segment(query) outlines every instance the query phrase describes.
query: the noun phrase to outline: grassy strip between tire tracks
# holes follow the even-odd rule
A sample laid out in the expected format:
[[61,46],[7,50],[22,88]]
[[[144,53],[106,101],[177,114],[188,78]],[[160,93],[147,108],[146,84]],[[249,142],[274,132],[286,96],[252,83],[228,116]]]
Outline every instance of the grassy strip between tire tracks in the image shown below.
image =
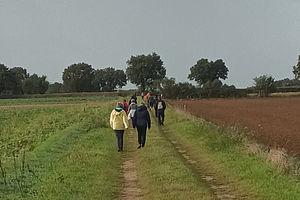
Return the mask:
[[300,199],[300,184],[298,179],[285,173],[280,171],[275,167],[265,161],[264,159],[248,153],[239,136],[233,134],[228,132],[224,129],[215,126],[208,122],[190,117],[179,111],[174,111],[170,106],[166,113],[166,127],[169,131],[165,132],[166,136],[176,140],[183,145],[192,157],[200,159],[201,168],[207,173],[211,173],[220,180],[222,180],[236,190],[236,194],[249,194],[248,199],[270,199],[274,200],[291,199]]
[[143,149],[136,150],[135,155],[138,177],[138,184],[141,188],[143,193],[143,199],[161,199],[159,200],[170,199],[174,200],[178,199],[214,199],[210,189],[206,183],[200,178],[199,178],[178,153],[174,147],[162,134],[157,127],[155,119],[152,117],[152,128],[147,134],[147,140],[146,145]]

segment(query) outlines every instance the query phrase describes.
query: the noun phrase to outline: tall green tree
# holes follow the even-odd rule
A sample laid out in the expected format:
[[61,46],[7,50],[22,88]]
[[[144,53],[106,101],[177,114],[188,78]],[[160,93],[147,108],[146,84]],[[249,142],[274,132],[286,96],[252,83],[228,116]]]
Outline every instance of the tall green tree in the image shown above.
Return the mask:
[[21,94],[22,92],[22,85],[21,81],[18,77],[16,73],[8,69],[4,64],[0,64],[0,94]]
[[79,63],[77,64],[73,64],[66,68],[63,73],[63,76],[62,76],[64,88],[66,92],[90,92],[95,90],[92,83],[94,79],[94,70],[91,65],[84,63]]
[[46,76],[42,76],[40,77],[36,74],[34,74],[27,78],[23,81],[23,92],[26,94],[44,94],[48,89],[49,83],[46,79]]
[[207,81],[204,85],[203,83],[203,88],[206,89],[219,89],[221,88],[223,84],[222,83],[219,79],[215,79],[212,81]]
[[178,87],[177,89],[176,79],[172,77],[171,78],[165,77],[162,81],[160,91],[161,92],[163,93],[164,97],[169,98],[176,98],[178,93]]
[[30,76],[26,69],[22,67],[14,67],[10,69],[10,71],[15,73],[20,80],[23,81]]
[[127,81],[125,72],[122,70],[117,70],[111,67],[107,67],[109,68],[95,70],[95,76],[93,81],[93,85],[94,85],[97,91],[112,91],[118,87],[120,88],[126,85]]
[[191,80],[194,80],[201,86],[208,82],[212,82],[216,80],[222,79],[226,80],[228,73],[228,69],[222,59],[219,59],[215,61],[208,61],[208,59],[203,59],[198,60],[196,64],[190,68],[190,73],[187,77]]
[[116,70],[114,74],[115,79],[115,83],[117,87],[121,88],[127,84],[127,78],[126,73],[122,70]]
[[253,80],[255,81],[255,89],[257,90],[258,94],[258,96],[262,97],[266,97],[268,96],[270,92],[274,91],[275,88],[274,79],[272,76],[266,75],[262,75],[262,76],[254,78]]
[[299,79],[300,77],[300,56],[299,54],[298,61],[298,62],[296,66],[293,66],[293,72],[295,76],[295,79]]
[[50,84],[49,83],[48,91],[47,89],[46,93],[62,93],[64,92],[64,88],[62,83],[54,82],[56,83]]
[[186,98],[197,97],[197,94],[196,87],[190,83],[186,82],[178,82],[177,84],[175,78],[164,78],[161,85],[161,92],[163,93],[164,97],[172,99],[181,98]]
[[137,86],[142,90],[149,89],[153,89],[154,83],[156,81],[160,81],[164,78],[166,74],[166,70],[160,57],[160,56],[155,53],[151,53],[153,54],[143,55],[131,56],[131,57],[127,62],[128,68],[127,66],[126,73],[129,80],[129,81]]

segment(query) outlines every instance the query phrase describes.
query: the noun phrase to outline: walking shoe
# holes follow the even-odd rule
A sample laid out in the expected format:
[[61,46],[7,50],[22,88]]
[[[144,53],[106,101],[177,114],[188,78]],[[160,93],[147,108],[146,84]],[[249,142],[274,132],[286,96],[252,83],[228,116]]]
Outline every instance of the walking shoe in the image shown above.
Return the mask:
[[140,145],[136,148],[139,149],[143,146]]

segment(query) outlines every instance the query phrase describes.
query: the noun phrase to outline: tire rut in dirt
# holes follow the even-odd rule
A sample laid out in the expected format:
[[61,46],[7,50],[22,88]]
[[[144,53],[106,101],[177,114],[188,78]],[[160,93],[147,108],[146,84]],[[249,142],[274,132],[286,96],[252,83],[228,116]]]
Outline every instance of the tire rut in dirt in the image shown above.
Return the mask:
[[163,134],[167,140],[171,142],[178,153],[180,155],[181,155],[186,162],[188,166],[192,168],[199,176],[203,181],[207,183],[207,184],[210,188],[215,198],[215,199],[226,200],[234,200],[249,199],[253,199],[246,196],[240,196],[242,195],[237,196],[234,192],[234,189],[230,188],[229,184],[224,184],[224,181],[222,181],[218,180],[214,174],[205,173],[201,167],[199,167],[200,163],[198,160],[192,158],[189,154],[187,150],[181,144],[174,140],[171,140],[167,137],[165,135],[168,131],[169,130],[164,130],[164,128],[159,129]]
[[141,200],[142,198],[142,192],[140,188],[138,187],[137,180],[138,179],[136,165],[134,157],[135,148],[134,137],[133,132],[130,130],[124,134],[128,134],[128,138],[127,136],[128,141],[125,142],[126,148],[124,154],[124,161],[122,165],[123,177],[124,181],[123,185],[122,190],[118,198],[120,200]]

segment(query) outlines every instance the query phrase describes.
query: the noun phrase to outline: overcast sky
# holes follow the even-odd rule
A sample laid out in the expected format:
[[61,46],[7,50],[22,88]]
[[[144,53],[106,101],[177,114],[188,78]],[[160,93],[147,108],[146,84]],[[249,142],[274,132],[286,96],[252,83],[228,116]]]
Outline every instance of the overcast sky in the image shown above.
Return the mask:
[[243,87],[252,85],[254,77],[264,74],[269,74],[278,79],[293,77],[291,66],[296,65],[300,48],[300,0],[137,0],[0,0],[0,62],[9,67],[20,66],[27,68],[30,73],[34,73],[47,75],[49,82],[61,81],[63,69],[71,64],[79,62],[86,62],[96,68],[113,67],[121,69],[126,69],[126,62],[132,55],[158,53],[161,57],[167,70],[167,76],[174,77],[179,81],[187,81],[189,70],[201,57],[211,60],[222,58],[229,69],[229,75],[225,83]]

